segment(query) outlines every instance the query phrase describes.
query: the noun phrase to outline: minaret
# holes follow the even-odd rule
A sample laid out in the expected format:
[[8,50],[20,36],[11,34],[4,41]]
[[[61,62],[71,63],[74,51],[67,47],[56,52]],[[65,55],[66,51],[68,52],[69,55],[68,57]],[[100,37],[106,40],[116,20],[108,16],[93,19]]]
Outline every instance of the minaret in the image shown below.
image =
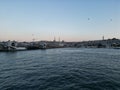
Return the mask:
[[35,41],[34,34],[32,34],[32,41],[34,42]]
[[104,36],[103,35],[102,40],[104,40]]
[[56,39],[55,36],[53,41],[56,42]]
[[59,44],[60,42],[60,36],[59,38]]

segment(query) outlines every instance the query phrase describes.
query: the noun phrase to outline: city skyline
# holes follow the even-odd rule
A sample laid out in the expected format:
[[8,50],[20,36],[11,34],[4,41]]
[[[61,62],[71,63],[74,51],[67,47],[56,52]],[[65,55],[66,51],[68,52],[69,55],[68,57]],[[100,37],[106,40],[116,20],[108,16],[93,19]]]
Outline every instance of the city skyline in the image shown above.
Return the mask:
[[114,38],[120,38],[120,1],[118,0],[99,0],[101,1],[95,0],[45,0],[18,0],[20,1],[12,0],[1,0],[0,3],[0,41],[7,40],[28,41],[32,41],[33,39],[38,40],[50,40],[50,41],[54,39],[55,36],[58,41],[60,36],[61,40],[70,41],[74,41],[93,40],[102,39],[103,35],[105,39],[116,37]]

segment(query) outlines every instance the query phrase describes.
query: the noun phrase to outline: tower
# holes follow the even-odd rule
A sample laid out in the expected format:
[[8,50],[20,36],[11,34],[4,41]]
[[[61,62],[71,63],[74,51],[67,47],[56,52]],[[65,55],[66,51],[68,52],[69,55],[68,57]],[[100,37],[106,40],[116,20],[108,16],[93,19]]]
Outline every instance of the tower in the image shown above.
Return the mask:
[[102,40],[104,40],[104,36],[103,35]]
[[55,36],[53,41],[56,42],[56,39]]
[[59,43],[60,41],[60,36],[59,38]]

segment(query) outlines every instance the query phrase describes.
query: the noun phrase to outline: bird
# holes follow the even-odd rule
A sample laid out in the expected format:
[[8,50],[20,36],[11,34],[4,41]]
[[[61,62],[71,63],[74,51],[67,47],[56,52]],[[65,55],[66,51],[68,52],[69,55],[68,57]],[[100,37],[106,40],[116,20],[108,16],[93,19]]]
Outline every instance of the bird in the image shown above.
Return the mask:
[[90,18],[87,19],[90,20]]

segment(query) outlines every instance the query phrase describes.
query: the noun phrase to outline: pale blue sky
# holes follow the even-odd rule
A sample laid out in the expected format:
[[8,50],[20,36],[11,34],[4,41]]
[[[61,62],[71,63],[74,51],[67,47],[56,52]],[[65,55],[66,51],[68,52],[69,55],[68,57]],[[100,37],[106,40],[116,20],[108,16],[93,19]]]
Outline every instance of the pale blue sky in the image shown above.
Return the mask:
[[36,40],[53,40],[53,39],[55,35],[56,39],[60,38],[66,41],[75,41],[90,40],[94,40],[101,39],[103,35],[107,38],[114,38],[112,37],[120,38],[120,0],[0,0],[0,39],[1,41],[5,40],[9,40],[26,41],[32,41],[33,36]]

